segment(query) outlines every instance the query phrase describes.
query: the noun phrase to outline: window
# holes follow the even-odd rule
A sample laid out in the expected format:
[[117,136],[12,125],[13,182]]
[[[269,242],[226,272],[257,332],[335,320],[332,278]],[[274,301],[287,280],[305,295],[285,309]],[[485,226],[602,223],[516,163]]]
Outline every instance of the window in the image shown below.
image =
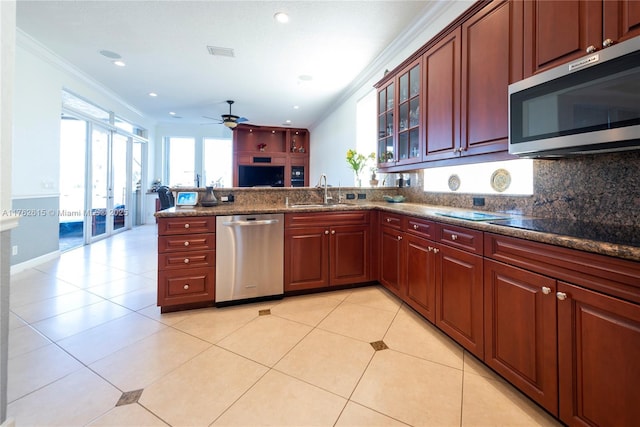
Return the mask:
[[204,138],[203,143],[204,156],[203,157],[203,163],[202,184],[207,186],[220,187],[230,187],[233,185],[232,174],[233,161],[232,146],[232,139],[224,139]]
[[191,187],[196,186],[195,155],[195,139],[188,137],[167,137],[167,153],[166,157],[167,161],[168,177],[167,182],[170,187],[186,186]]
[[484,163],[424,169],[424,191],[433,192],[452,192],[474,194],[533,195],[533,159],[517,159],[507,161]]

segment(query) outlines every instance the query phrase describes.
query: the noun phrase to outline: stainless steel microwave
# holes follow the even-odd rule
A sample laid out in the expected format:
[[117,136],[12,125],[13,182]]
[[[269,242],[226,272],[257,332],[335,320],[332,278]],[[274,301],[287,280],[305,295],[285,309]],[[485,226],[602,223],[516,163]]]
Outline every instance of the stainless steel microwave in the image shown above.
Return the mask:
[[576,154],[593,153],[640,149],[640,36],[591,54],[580,59],[530,77],[509,86],[509,153],[524,157],[560,157]]

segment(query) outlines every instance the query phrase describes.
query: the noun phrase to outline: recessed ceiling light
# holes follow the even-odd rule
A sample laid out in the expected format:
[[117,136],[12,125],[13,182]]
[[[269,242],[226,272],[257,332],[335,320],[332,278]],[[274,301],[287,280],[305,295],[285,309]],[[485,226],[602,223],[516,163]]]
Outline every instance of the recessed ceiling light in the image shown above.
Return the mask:
[[118,53],[107,50],[102,50],[98,52],[104,56],[111,59],[119,59],[122,57]]
[[114,59],[113,64],[117,66],[122,67],[126,66],[125,62],[121,60],[115,60]]
[[283,12],[278,12],[274,15],[274,19],[278,22],[281,23],[285,23],[289,22],[289,15]]
[[294,105],[293,108],[294,109],[296,110],[300,108],[299,105]]
[[148,95],[151,97],[156,97],[158,96],[157,93],[153,92],[150,92]]
[[176,113],[172,111],[168,113],[170,114],[168,115],[172,115],[175,116],[176,114]]
[[304,81],[305,82],[313,80],[313,77],[310,75],[299,75],[298,78],[300,81]]

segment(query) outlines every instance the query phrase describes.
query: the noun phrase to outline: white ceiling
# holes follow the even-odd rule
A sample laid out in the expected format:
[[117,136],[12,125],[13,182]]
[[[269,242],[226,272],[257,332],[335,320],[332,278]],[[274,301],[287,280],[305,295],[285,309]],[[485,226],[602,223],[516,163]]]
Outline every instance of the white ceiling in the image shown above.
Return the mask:
[[[309,127],[327,112],[350,85],[375,61],[396,38],[443,2],[433,1],[196,1],[184,0],[162,1],[52,1],[17,0],[17,28],[107,88],[143,114],[158,122],[203,123],[210,122],[202,116],[218,117],[228,112],[227,99],[235,100],[232,113],[249,118],[251,124],[281,126],[289,119],[293,127]],[[206,46],[233,48],[236,57],[211,56]],[[99,52],[103,49],[118,53],[127,64],[119,68]],[[278,24],[273,17],[277,11],[286,11],[290,17],[290,23]],[[298,78],[304,74],[313,79],[305,83]],[[148,92],[157,92],[157,98],[149,97]],[[170,110],[181,118],[170,117]]]

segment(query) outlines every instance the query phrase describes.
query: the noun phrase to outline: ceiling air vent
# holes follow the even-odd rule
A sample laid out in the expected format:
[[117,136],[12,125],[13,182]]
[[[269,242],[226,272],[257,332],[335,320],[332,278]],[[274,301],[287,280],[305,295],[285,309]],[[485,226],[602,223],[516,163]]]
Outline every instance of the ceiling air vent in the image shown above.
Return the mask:
[[235,56],[234,51],[232,48],[228,48],[212,46],[207,46],[207,49],[210,55],[219,56],[233,57]]

